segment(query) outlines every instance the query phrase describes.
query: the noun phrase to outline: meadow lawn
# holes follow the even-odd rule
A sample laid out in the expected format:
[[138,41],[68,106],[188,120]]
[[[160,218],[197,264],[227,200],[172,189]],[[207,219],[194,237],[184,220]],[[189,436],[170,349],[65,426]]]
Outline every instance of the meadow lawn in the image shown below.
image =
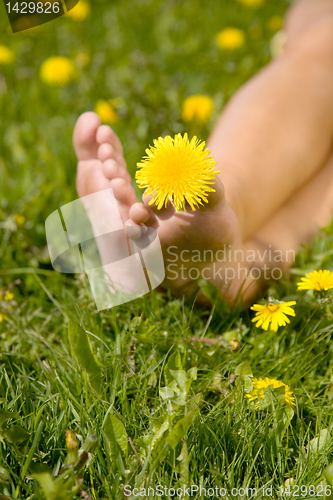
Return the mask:
[[[227,307],[212,287],[202,283],[203,291],[212,299],[212,308],[198,308],[193,298],[185,300],[157,292],[115,308],[98,312],[85,275],[65,275],[53,271],[46,246],[45,219],[57,208],[77,198],[75,187],[76,160],[70,139],[76,119],[82,112],[94,109],[98,100],[110,100],[118,117],[113,127],[121,139],[131,175],[152,140],[162,135],[188,132],[205,140],[225,103],[237,88],[270,60],[270,42],[289,4],[284,0],[267,0],[256,7],[232,0],[93,0],[89,16],[81,21],[65,16],[32,30],[11,34],[3,2],[0,6],[0,42],[14,53],[13,63],[0,65],[0,317],[0,500],[13,499],[69,500],[74,498],[121,499],[135,488],[167,487],[165,498],[172,498],[172,488],[196,485],[205,488],[223,489],[226,498],[240,498],[243,490],[232,496],[233,488],[251,488],[244,498],[333,498],[330,492],[333,479],[333,345],[332,293],[328,291],[323,299],[311,292],[297,292],[296,284],[301,276],[318,268],[333,270],[333,227],[325,228],[311,244],[301,248],[290,276],[271,287],[259,301],[269,296],[282,301],[296,301],[294,318],[276,332],[255,328],[253,310]],[[42,82],[39,69],[46,59],[60,54],[74,61],[76,74],[71,84],[60,88]],[[183,99],[194,94],[206,94],[214,100],[214,111],[208,124],[185,123],[181,114]],[[287,384],[295,397],[295,407],[285,403],[284,388],[264,390],[265,399],[258,407],[245,396],[252,388],[252,378],[273,378]],[[220,49],[214,36],[225,27],[236,27],[244,32],[244,43],[235,50]],[[286,479],[291,494],[283,493]]]

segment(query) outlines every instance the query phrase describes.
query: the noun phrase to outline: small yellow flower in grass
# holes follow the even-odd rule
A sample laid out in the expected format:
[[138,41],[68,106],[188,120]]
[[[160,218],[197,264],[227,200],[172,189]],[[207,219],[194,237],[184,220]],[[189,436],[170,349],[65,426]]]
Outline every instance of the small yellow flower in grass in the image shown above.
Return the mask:
[[230,27],[222,30],[218,32],[215,38],[216,42],[221,49],[233,50],[239,48],[244,45],[245,40],[245,36],[244,31],[234,27]]
[[109,124],[113,124],[119,121],[119,116],[117,113],[108,101],[102,100],[98,100],[95,107],[95,112],[100,116],[102,123]]
[[267,24],[268,29],[269,29],[274,32],[281,30],[283,27],[283,18],[279,16],[273,16],[268,19]]
[[5,294],[5,301],[9,301],[13,300],[14,296],[14,293],[11,292],[7,290]]
[[74,80],[76,73],[74,64],[71,59],[61,56],[55,56],[57,57],[52,57],[44,61],[40,69],[40,76],[42,81],[52,86],[63,87],[70,84]]
[[137,165],[139,169],[136,173],[136,180],[140,188],[147,189],[147,195],[154,195],[149,204],[156,203],[157,209],[161,209],[163,205],[167,206],[168,200],[174,206],[177,212],[182,209],[186,210],[185,205],[187,201],[193,210],[204,202],[208,203],[207,194],[216,191],[209,185],[214,184],[216,175],[221,172],[213,170],[216,163],[212,157],[207,156],[211,153],[205,148],[205,142],[200,142],[195,135],[190,142],[185,132],[184,137],[178,133],[174,138],[168,136],[154,140],[154,146],[146,150],[147,155]]
[[333,288],[333,273],[328,270],[320,270],[318,271],[314,271],[305,275],[305,277],[301,278],[301,281],[297,283],[297,290],[311,290],[324,291]]
[[67,16],[72,18],[74,21],[81,22],[83,21],[89,16],[90,12],[90,5],[86,2],[84,0],[80,0],[78,4],[67,13]]
[[295,399],[288,385],[285,384],[275,379],[271,379],[267,377],[263,379],[259,379],[253,378],[252,380],[253,386],[253,390],[245,396],[251,401],[256,401],[261,402],[258,400],[265,400],[264,388],[265,389],[269,387],[278,388],[284,386],[285,388],[285,402],[291,406],[295,406]]
[[67,429],[66,432],[66,448],[69,450],[74,450],[78,449],[78,443],[76,439],[75,435],[71,430]]
[[19,214],[15,214],[14,216],[14,220],[17,226],[23,226],[23,223],[24,225],[26,219],[25,218],[24,216]]
[[240,3],[247,6],[256,8],[259,7],[264,4],[264,0],[236,0]]
[[286,315],[295,316],[295,312],[290,306],[297,304],[295,301],[283,302],[276,301],[272,301],[265,305],[256,304],[251,307],[252,310],[256,311],[256,315],[251,321],[256,323],[256,328],[261,326],[264,330],[268,330],[269,326],[272,331],[276,332],[279,326],[284,326],[291,321],[289,319]]
[[3,45],[0,45],[0,65],[6,65],[11,63],[14,59],[14,53],[7,47]]
[[212,98],[206,95],[195,95],[188,97],[184,100],[182,108],[182,119],[187,122],[195,122],[203,125],[208,123],[213,112],[214,104]]

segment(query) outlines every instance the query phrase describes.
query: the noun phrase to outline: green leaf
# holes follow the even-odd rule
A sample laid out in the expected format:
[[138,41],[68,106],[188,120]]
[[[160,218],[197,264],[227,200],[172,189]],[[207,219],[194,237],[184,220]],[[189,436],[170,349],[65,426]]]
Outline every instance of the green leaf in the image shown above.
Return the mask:
[[324,477],[331,486],[333,486],[333,463],[329,465],[323,470],[323,475]]
[[39,483],[47,500],[57,500],[61,498],[58,495],[60,485],[56,484],[52,477],[50,473],[46,472],[42,473],[39,473],[34,475],[34,477]]
[[32,474],[46,473],[51,473],[52,471],[48,464],[44,463],[36,462],[31,462],[28,469]]
[[197,378],[197,367],[192,367],[187,373],[189,378],[193,379],[191,380],[196,380]]
[[331,437],[329,432],[328,429],[324,429],[319,432],[319,435],[312,439],[309,443],[308,449],[309,453],[316,453],[326,447],[329,442]]
[[275,387],[269,386],[268,387],[264,389],[264,394],[267,401],[272,401],[276,404],[278,403],[284,405],[285,403],[285,388],[284,386],[273,388]]
[[250,362],[245,361],[237,366],[235,370],[235,375],[238,376],[246,376],[253,377],[253,375],[251,367],[249,363]]
[[128,455],[128,438],[125,427],[121,421],[113,414],[109,414],[105,422],[104,429],[106,435],[110,443],[114,450],[116,450],[118,444],[126,458]]
[[138,444],[145,447],[151,451],[153,450],[162,438],[165,432],[169,429],[172,418],[166,417],[158,417],[153,424],[152,432],[148,434],[143,435],[142,437],[137,440]]
[[159,389],[159,393],[161,398],[165,400],[166,399],[173,398],[175,394],[174,392],[171,388],[167,387],[163,387]]
[[191,399],[188,402],[186,406],[187,412],[199,412],[200,406],[201,401],[203,396],[201,395],[203,394],[199,393]]
[[171,370],[170,368],[170,373],[176,382],[183,396],[186,397],[190,388],[193,379],[188,377],[187,373],[183,370]]
[[0,409],[0,427],[7,421],[10,419],[15,418],[18,414],[13,412],[7,411]]
[[250,393],[253,389],[253,384],[252,379],[250,376],[246,376],[240,375],[242,376],[237,377],[235,384],[237,389],[243,389],[245,393]]
[[71,347],[72,355],[80,365],[88,374],[91,387],[95,390],[97,394],[101,395],[101,370],[92,351],[89,339],[84,329],[75,322],[70,319],[68,327],[69,331],[69,340]]
[[14,444],[19,444],[21,443],[30,437],[30,432],[29,434],[26,430],[19,426],[14,425],[9,428],[3,431],[4,437],[6,439],[10,442]]
[[[171,431],[160,443],[157,449],[157,462],[161,462],[167,455],[169,451],[175,448],[186,435],[189,429],[197,417],[200,410],[199,405],[202,399],[202,394],[197,394],[188,404],[188,408],[189,410],[187,414],[175,424]],[[157,466],[157,463],[154,465]]]
[[94,453],[98,445],[98,438],[96,435],[92,434],[90,434],[86,439],[82,447],[83,451],[90,453]]
[[294,410],[287,403],[283,408],[279,408],[276,412],[277,431],[280,437],[280,442],[281,442],[288,427],[294,415]]
[[174,377],[170,371],[171,370],[175,371],[182,370],[181,358],[180,355],[179,351],[175,351],[169,358],[164,368],[164,374],[165,386],[170,386],[171,383],[174,379]]
[[188,485],[189,479],[189,462],[187,444],[186,440],[184,440],[183,443],[180,455],[177,457],[177,461],[180,462],[178,466],[179,476],[178,485],[176,486],[181,488]]

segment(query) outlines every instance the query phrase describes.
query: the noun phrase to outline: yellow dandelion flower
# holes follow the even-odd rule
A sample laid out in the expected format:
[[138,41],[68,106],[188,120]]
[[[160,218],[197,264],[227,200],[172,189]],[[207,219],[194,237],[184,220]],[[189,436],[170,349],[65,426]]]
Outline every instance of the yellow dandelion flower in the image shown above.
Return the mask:
[[71,430],[67,429],[66,432],[66,448],[69,450],[74,450],[78,449],[78,443],[76,439],[75,435]]
[[238,352],[240,350],[241,346],[240,342],[236,339],[234,338],[229,341],[229,346],[232,352]]
[[259,7],[264,4],[264,0],[236,0],[240,3],[247,6],[256,8]]
[[13,61],[15,57],[13,52],[7,47],[3,45],[0,45],[0,65],[5,65],[9,64]]
[[266,305],[262,305],[256,304],[251,307],[252,310],[257,311],[255,316],[251,321],[256,323],[256,328],[261,326],[264,330],[268,330],[268,326],[272,331],[276,332],[279,326],[284,326],[291,321],[289,319],[286,315],[295,316],[295,312],[290,306],[297,304],[295,301],[283,302],[275,301],[269,303]]
[[283,18],[279,16],[273,16],[268,19],[267,24],[268,29],[274,32],[281,30],[283,27]]
[[71,17],[74,21],[81,22],[83,21],[89,16],[90,12],[90,5],[86,2],[84,0],[80,0],[78,4],[73,8],[67,12],[67,16]]
[[177,212],[182,209],[186,210],[185,205],[187,201],[193,210],[204,202],[208,203],[207,194],[216,191],[209,185],[214,184],[216,175],[221,172],[213,170],[216,163],[212,157],[207,156],[211,153],[205,148],[205,142],[200,142],[195,135],[190,142],[185,132],[184,137],[179,133],[173,138],[168,136],[154,140],[154,146],[146,150],[147,155],[137,165],[139,169],[136,173],[136,180],[140,188],[147,189],[147,195],[154,195],[149,204],[156,203],[157,209],[161,209],[163,205],[167,206],[168,200],[174,206]]
[[6,291],[5,296],[6,297],[4,297],[6,301],[11,301],[14,297],[14,293],[10,292],[11,291]]
[[318,291],[323,290],[327,290],[333,288],[333,273],[328,270],[320,270],[318,271],[314,271],[305,275],[305,277],[302,277],[300,282],[297,283],[297,290],[316,290]]
[[24,216],[19,214],[15,214],[14,216],[14,220],[17,226],[22,226],[25,222],[26,220]]
[[211,117],[213,111],[214,105],[212,98],[206,95],[201,95],[197,94],[186,98],[183,103],[182,110],[182,119],[187,122],[195,122],[203,125],[208,123]]
[[245,39],[245,33],[241,30],[233,27],[229,27],[222,30],[218,32],[215,38],[217,45],[222,49],[232,50],[239,48],[244,45]]
[[98,100],[95,107],[95,113],[96,113],[100,116],[102,123],[111,124],[117,123],[119,119],[119,115],[117,113],[108,101],[102,100]]
[[271,379],[267,377],[263,379],[259,379],[253,378],[252,380],[253,386],[253,390],[245,396],[251,401],[265,400],[264,389],[271,387],[276,388],[284,386],[285,388],[285,402],[291,406],[295,406],[295,399],[288,385],[285,384],[275,379]]
[[76,72],[74,64],[71,59],[61,56],[55,56],[57,57],[52,57],[44,61],[40,69],[40,76],[42,81],[52,86],[63,87],[69,84],[74,80]]

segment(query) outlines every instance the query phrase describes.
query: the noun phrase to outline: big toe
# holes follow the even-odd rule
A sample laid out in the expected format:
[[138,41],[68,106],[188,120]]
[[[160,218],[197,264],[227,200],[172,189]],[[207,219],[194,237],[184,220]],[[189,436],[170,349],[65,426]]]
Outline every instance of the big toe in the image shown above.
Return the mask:
[[73,143],[74,147],[78,160],[83,160],[96,159],[99,145],[97,142],[96,137],[97,131],[100,125],[100,118],[96,113],[92,112],[84,112],[78,119],[75,126],[73,136]]
[[212,210],[212,209],[217,207],[217,205],[224,204],[226,201],[225,194],[225,190],[223,185],[221,181],[218,176],[216,176],[214,184],[210,186],[214,191],[208,193],[207,200],[208,198],[208,203],[203,203],[203,205],[199,207],[206,210]]
[[147,195],[144,193],[142,197],[142,201],[145,207],[147,207],[153,213],[161,218],[168,218],[175,214],[175,209],[173,205],[172,205],[170,201],[167,202],[167,205],[163,204],[163,206],[159,209],[156,204],[155,202],[151,203],[153,198],[154,198],[154,195]]

